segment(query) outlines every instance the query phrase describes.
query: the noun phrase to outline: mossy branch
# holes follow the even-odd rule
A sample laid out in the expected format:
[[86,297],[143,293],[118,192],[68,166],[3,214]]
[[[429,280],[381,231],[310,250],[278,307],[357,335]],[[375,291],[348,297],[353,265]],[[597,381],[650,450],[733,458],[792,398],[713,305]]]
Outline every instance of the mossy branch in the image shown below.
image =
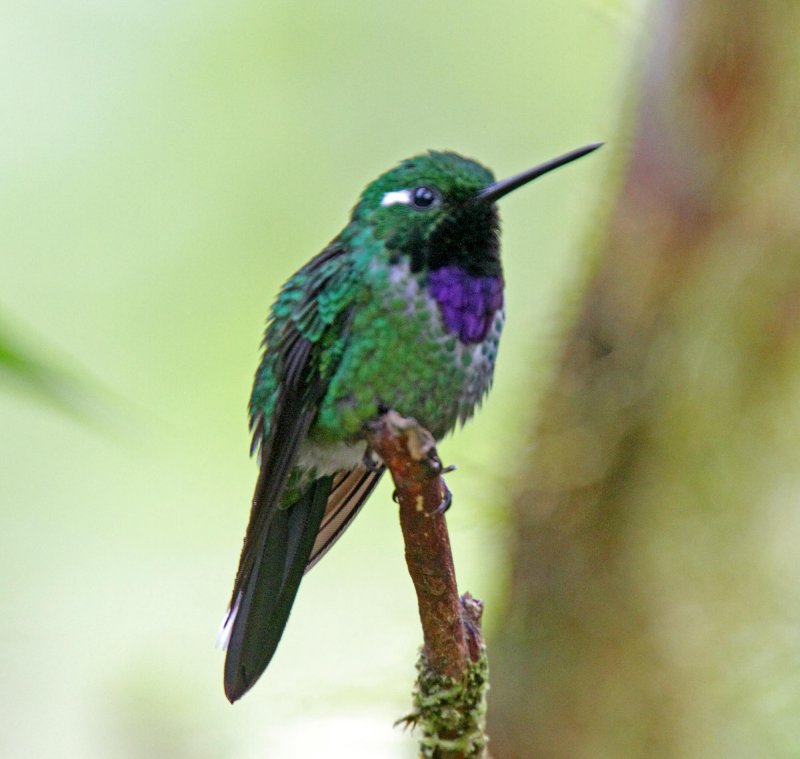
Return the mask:
[[414,694],[414,712],[402,720],[421,729],[420,756],[438,759],[478,759],[486,756],[485,712],[488,683],[488,665],[480,628],[482,604],[467,594],[459,599],[444,510],[451,497],[442,477],[444,469],[438,456],[432,435],[415,421],[389,411],[370,430],[370,445],[388,467],[393,477],[405,544],[406,562],[416,591],[424,642],[417,665],[418,676]]

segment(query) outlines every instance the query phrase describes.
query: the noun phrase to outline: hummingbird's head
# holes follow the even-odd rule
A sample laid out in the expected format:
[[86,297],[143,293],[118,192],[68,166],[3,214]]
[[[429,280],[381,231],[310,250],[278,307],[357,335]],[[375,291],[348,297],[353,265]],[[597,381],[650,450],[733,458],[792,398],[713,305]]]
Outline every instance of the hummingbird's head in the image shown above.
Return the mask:
[[353,224],[360,226],[368,224],[377,238],[381,239],[390,251],[398,257],[408,256],[412,271],[433,270],[449,265],[457,265],[474,276],[499,274],[499,217],[494,202],[479,202],[479,193],[494,183],[493,173],[482,165],[452,152],[431,152],[404,161],[368,185],[353,212]]
[[353,212],[351,227],[357,230],[369,226],[374,236],[382,241],[394,256],[408,258],[412,271],[434,270],[455,266],[474,277],[499,276],[501,272],[499,253],[499,216],[495,202],[511,191],[552,170],[594,151],[601,144],[593,144],[571,152],[506,179],[496,182],[491,171],[478,163],[452,152],[431,152],[403,161],[367,186]]

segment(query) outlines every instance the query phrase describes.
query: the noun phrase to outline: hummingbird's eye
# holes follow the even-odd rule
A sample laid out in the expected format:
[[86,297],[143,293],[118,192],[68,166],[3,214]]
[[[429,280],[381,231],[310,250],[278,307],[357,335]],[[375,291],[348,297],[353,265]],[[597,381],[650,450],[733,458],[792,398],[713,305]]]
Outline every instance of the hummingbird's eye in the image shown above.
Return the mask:
[[438,205],[441,200],[441,196],[437,189],[423,185],[415,188],[412,192],[412,202],[414,207],[422,209],[429,208]]

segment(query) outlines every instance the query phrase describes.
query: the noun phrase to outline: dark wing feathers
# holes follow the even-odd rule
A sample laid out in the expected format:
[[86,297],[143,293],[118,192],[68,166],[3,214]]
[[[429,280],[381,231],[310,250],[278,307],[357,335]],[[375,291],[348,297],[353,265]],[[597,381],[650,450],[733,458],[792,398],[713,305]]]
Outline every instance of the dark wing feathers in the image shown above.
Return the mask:
[[[300,285],[287,284],[284,295],[292,306],[291,311],[280,320],[275,316],[281,304],[281,298],[273,308],[273,317],[266,330],[264,342],[265,353],[260,370],[271,361],[270,371],[278,380],[274,407],[267,425],[259,408],[251,408],[250,425],[253,431],[252,451],[258,449],[260,470],[252,502],[251,512],[230,604],[233,608],[259,554],[256,548],[259,538],[268,527],[273,511],[279,507],[281,496],[301,445],[311,426],[326,388],[327,379],[319,376],[319,340],[315,341],[304,335],[294,317],[314,303],[328,281],[336,272],[336,264],[343,265],[345,248],[334,244],[327,248],[298,272]],[[314,270],[327,269],[326,276],[314,277]]]
[[[232,609],[249,576],[254,563],[262,553],[258,548],[260,540],[268,528],[274,512],[278,509],[281,495],[301,444],[313,421],[322,388],[313,386],[320,383],[304,381],[302,372],[295,369],[291,375],[292,382],[285,381],[281,384],[268,439],[262,443],[260,454],[260,470],[252,502],[251,511],[231,600]],[[293,342],[287,360],[296,367],[301,361],[308,362],[312,345],[308,340],[301,338]]]
[[[260,470],[231,601],[231,610],[223,628],[229,635],[225,671],[225,693],[234,702],[250,688],[269,663],[283,631],[303,573],[321,557],[350,524],[383,472],[358,469],[316,479],[308,483],[292,504],[282,497],[301,445],[313,423],[320,402],[326,390],[328,378],[320,376],[320,342],[325,330],[331,327],[314,309],[315,299],[330,281],[340,285],[347,275],[343,248],[331,246],[297,273],[298,280],[289,283],[276,304],[265,338],[265,353],[261,368],[267,366],[278,381],[270,417],[264,418],[261,403],[251,404],[251,427],[254,431],[253,449],[258,448]],[[340,329],[349,315],[346,297],[334,315]]]
[[322,388],[310,365],[311,345],[304,337],[292,342],[287,360],[296,362],[280,387],[268,439],[263,443],[260,453],[260,469],[231,602],[230,636],[225,664],[224,683],[226,695],[232,703],[242,696],[254,683],[269,663],[283,631],[322,517],[330,488],[330,477],[317,479],[293,505],[281,504],[281,498],[300,447],[313,421]]

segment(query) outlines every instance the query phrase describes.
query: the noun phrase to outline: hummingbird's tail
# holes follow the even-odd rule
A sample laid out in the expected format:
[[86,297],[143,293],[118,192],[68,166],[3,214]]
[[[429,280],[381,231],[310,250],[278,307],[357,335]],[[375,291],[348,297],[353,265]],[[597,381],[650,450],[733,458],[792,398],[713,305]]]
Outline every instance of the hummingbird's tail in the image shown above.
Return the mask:
[[308,572],[327,552],[349,526],[359,512],[379,481],[385,469],[384,464],[375,468],[369,469],[358,467],[352,470],[341,470],[334,474],[324,516],[314,543],[305,571]]
[[224,673],[224,687],[227,698],[232,702],[238,700],[256,681],[270,662],[281,637],[322,521],[332,484],[332,476],[325,476],[314,481],[306,490],[300,499],[289,507],[275,509],[260,544],[256,548],[253,566],[246,584],[238,594],[220,632],[219,640],[223,645],[227,642],[227,654]]

